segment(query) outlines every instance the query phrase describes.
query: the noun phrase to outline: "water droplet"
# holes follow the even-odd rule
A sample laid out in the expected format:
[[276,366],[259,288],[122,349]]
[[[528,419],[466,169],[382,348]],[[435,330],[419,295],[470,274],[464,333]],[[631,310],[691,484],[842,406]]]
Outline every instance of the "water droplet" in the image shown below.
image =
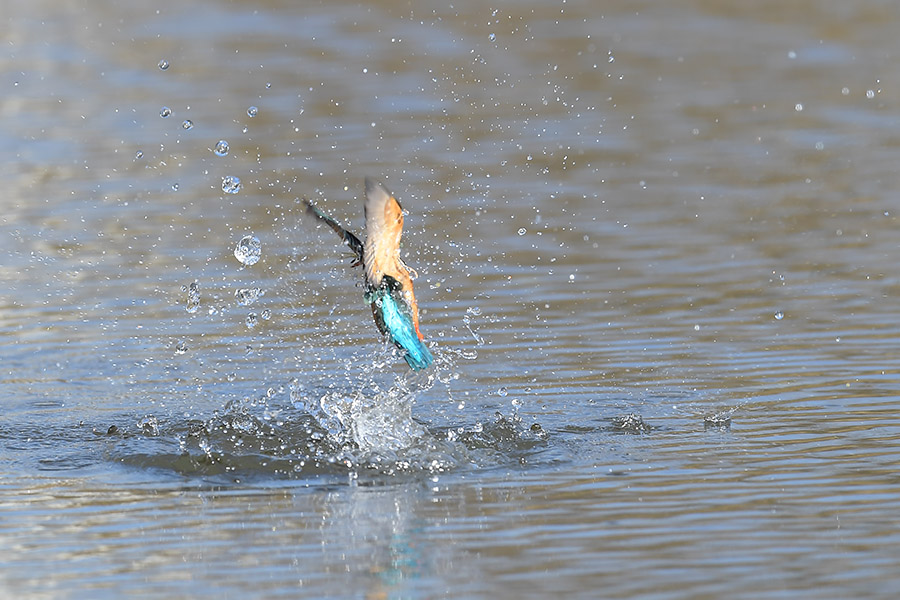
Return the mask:
[[216,144],[213,151],[217,156],[222,157],[228,155],[230,148],[228,142],[225,140],[219,140]]
[[160,115],[162,118],[166,118],[170,116],[172,113],[171,109],[169,107],[163,106],[160,111]]
[[188,313],[196,313],[199,308],[200,302],[200,288],[199,283],[195,281],[188,286],[187,291],[188,296],[186,309]]
[[253,328],[257,325],[258,321],[258,315],[253,312],[248,314],[246,321],[246,326],[249,328]]
[[240,178],[232,175],[227,176],[223,177],[222,184],[222,188],[223,192],[231,194],[237,194],[241,190],[242,186]]
[[188,349],[187,343],[183,341],[179,341],[175,347],[175,355],[182,355],[186,353]]
[[265,309],[261,312],[260,317],[264,320],[270,320],[271,316],[271,312],[269,309]]
[[169,62],[165,59],[163,59],[159,61],[158,65],[159,69],[164,71],[168,69],[170,65],[169,66]]
[[178,191],[180,186],[179,183],[175,182],[177,183],[173,183],[172,186],[171,185],[173,191]]
[[234,251],[234,255],[243,265],[251,266],[257,263],[261,256],[261,243],[259,239],[252,235],[245,235],[237,244]]
[[255,106],[250,106],[247,111],[248,116],[252,118],[253,117],[257,116],[258,112],[258,108]]
[[226,379],[227,381],[231,382],[235,381],[237,377],[236,373],[232,372],[227,374]]
[[481,309],[478,307],[469,307],[466,312],[474,316],[479,316],[481,313]]
[[518,230],[518,235],[522,236],[526,234],[527,232],[526,228],[523,227]]
[[870,89],[866,91],[866,95],[867,99],[873,99],[875,96],[875,91]]
[[775,311],[774,318],[777,320],[781,320],[784,318],[784,314],[782,310],[781,312],[780,310],[776,312]]
[[248,306],[254,303],[259,297],[261,292],[260,288],[251,288],[247,289],[238,289],[235,293],[235,297],[239,306]]
[[187,119],[183,121],[182,125],[183,129],[188,130],[192,129],[193,127],[193,123],[191,120]]
[[489,36],[489,40],[491,41],[495,41],[496,37],[497,36],[493,33],[490,33]]
[[143,156],[143,152],[139,150],[139,151],[136,152],[135,156],[135,160],[138,160],[142,158]]
[[497,392],[498,396],[504,397],[508,395],[508,391],[506,387],[500,387]]
[[798,103],[796,104],[795,105],[795,111],[800,112],[803,110],[803,106],[802,103]]

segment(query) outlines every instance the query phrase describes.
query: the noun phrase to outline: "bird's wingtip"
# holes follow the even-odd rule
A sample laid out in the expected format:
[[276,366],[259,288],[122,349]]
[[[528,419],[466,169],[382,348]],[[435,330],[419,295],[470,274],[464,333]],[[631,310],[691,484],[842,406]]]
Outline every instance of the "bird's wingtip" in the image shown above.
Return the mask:
[[365,192],[368,198],[376,194],[380,193],[384,194],[388,197],[393,197],[393,195],[382,182],[370,176],[365,176]]

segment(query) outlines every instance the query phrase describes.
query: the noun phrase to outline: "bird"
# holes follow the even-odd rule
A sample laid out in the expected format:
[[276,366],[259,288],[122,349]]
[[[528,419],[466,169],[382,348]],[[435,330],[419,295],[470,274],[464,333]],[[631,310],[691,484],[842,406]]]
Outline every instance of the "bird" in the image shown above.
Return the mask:
[[399,247],[405,215],[401,204],[381,182],[366,176],[364,204],[366,237],[364,242],[307,199],[303,199],[307,213],[327,225],[338,234],[355,255],[352,267],[363,265],[364,269],[364,299],[370,304],[376,326],[381,334],[386,337],[401,351],[408,366],[415,371],[424,370],[433,363],[433,357],[425,343],[419,325],[418,305],[415,298],[412,281],[418,274],[403,262],[399,254]]

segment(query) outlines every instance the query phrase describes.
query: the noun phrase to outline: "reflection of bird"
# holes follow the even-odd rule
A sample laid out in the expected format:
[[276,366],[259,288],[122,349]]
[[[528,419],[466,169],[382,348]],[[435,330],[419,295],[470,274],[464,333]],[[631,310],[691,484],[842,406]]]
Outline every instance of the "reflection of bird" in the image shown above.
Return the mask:
[[370,303],[375,321],[379,331],[404,352],[404,359],[413,370],[422,370],[432,364],[433,358],[423,341],[423,337],[419,329],[418,309],[413,290],[412,279],[417,274],[405,265],[399,255],[399,246],[403,224],[403,213],[401,205],[381,183],[367,177],[365,181],[365,194],[366,240],[364,244],[352,233],[348,231],[308,200],[304,199],[308,212],[337,232],[357,257],[352,266],[365,265],[365,299]]

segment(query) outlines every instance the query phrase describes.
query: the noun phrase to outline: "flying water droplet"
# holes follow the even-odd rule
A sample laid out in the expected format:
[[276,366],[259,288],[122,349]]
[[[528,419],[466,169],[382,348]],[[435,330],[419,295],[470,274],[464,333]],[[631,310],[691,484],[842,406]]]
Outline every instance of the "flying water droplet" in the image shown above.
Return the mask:
[[258,323],[258,316],[256,313],[252,312],[247,315],[246,321],[246,326],[249,328],[254,328]]
[[225,140],[218,141],[213,150],[214,154],[220,157],[223,157],[228,155],[230,148],[228,142]]
[[172,113],[172,111],[169,107],[163,106],[160,111],[160,115],[162,118],[166,118],[170,116]]
[[198,311],[200,303],[200,288],[199,283],[195,281],[190,284],[186,289],[188,296],[187,304],[186,308],[187,312],[192,314]]
[[252,235],[246,235],[238,242],[234,250],[234,255],[238,261],[247,266],[251,266],[257,263],[261,256],[261,243],[259,239]]
[[522,227],[524,228],[520,228],[517,233],[521,236],[525,235],[527,232],[526,228]]
[[223,192],[230,194],[236,194],[241,191],[242,185],[240,178],[232,175],[227,176],[223,177],[222,184],[222,188]]
[[265,309],[259,314],[262,319],[267,321],[271,319],[271,312],[269,309]]
[[182,125],[183,129],[188,130],[189,130],[193,128],[193,122],[189,119],[187,119],[183,121]]
[[186,353],[188,349],[187,343],[182,340],[177,343],[175,347],[175,355],[182,355]]
[[774,318],[777,320],[781,320],[784,318],[784,314],[782,310],[781,312],[780,310],[776,312],[775,311]]
[[135,156],[135,160],[140,160],[143,156],[143,152],[139,150],[139,151],[136,152]]
[[170,65],[168,61],[165,59],[163,59],[159,61],[158,65],[159,69],[164,71],[168,69]]
[[506,387],[500,387],[497,392],[498,396],[504,397],[508,395],[508,391]]
[[250,106],[247,111],[248,116],[252,118],[258,115],[258,108],[255,106]]
[[257,287],[258,288],[240,289],[236,290],[235,297],[239,306],[248,306],[252,304],[257,300],[261,293],[261,289]]

